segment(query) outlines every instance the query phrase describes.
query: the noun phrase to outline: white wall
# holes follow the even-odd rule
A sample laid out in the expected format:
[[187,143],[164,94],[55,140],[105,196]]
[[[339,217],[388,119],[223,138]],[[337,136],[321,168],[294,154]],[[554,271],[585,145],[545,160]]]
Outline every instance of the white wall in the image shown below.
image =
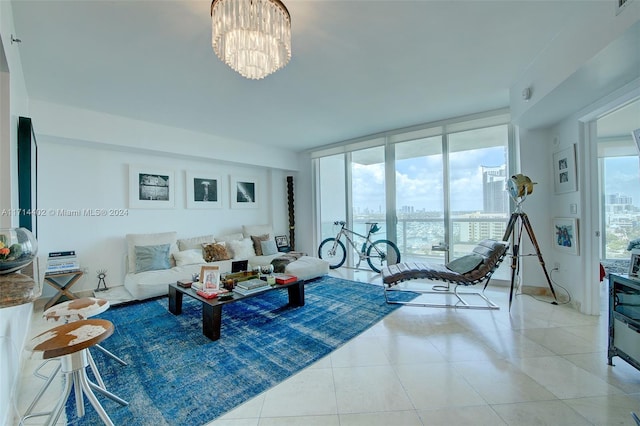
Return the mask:
[[[10,2],[0,1],[0,40],[6,61],[0,68],[0,210],[17,208],[17,123],[19,115],[28,115],[28,99],[17,44],[11,44],[11,34],[14,34],[12,10]],[[0,376],[0,425],[13,424],[14,410],[13,398],[17,393],[16,387],[20,371],[22,349],[30,326],[32,304],[0,309],[0,365],[2,369]],[[0,227],[17,226],[17,217],[5,217],[0,217]]]
[[[131,151],[105,143],[99,144],[44,135],[37,135],[39,150],[39,210],[44,213],[37,218],[41,259],[52,251],[76,250],[81,267],[88,273],[73,287],[73,291],[96,289],[98,269],[107,269],[107,286],[122,285],[124,274],[125,235],[129,233],[148,233],[177,231],[179,238],[209,234],[218,235],[241,231],[241,225],[273,224],[275,233],[286,234],[288,230],[288,218],[286,198],[286,176],[292,173],[277,169],[226,163],[214,160],[168,154]],[[175,171],[175,207],[171,209],[129,209],[129,165]],[[186,171],[214,173],[222,177],[222,209],[187,209],[186,204]],[[259,184],[258,209],[230,209],[230,176],[255,177]],[[125,215],[92,216],[84,213],[84,209],[104,209]],[[55,294],[53,288],[45,286],[43,295],[47,296]],[[38,122],[34,117],[34,124],[37,133]]]

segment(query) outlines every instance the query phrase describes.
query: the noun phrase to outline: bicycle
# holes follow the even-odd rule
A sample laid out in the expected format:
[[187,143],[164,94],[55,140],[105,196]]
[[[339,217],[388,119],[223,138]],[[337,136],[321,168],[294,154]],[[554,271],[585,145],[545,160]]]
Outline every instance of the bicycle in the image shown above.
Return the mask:
[[[358,268],[362,260],[366,259],[371,269],[379,274],[383,266],[400,262],[400,253],[398,247],[391,241],[383,239],[372,242],[370,238],[372,234],[377,233],[380,229],[376,222],[366,223],[370,227],[366,236],[346,228],[346,222],[342,221],[336,221],[333,225],[340,225],[341,229],[336,236],[323,240],[319,247],[318,252],[319,258],[329,261],[331,270],[341,267],[344,263],[347,255],[345,244],[340,240],[344,236],[358,256],[358,262],[355,268]],[[354,240],[354,236],[366,239],[359,251]]]

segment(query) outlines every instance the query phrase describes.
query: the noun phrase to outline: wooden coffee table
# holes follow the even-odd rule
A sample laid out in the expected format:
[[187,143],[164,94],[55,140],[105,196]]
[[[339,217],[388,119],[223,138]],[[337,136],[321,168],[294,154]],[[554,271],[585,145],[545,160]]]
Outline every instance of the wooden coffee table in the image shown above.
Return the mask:
[[295,307],[304,306],[305,302],[304,297],[304,281],[300,280],[289,284],[279,284],[271,285],[263,291],[247,295],[241,295],[234,292],[232,298],[225,300],[220,300],[217,298],[207,299],[197,295],[195,290],[181,287],[174,283],[169,284],[168,289],[169,294],[168,305],[168,310],[175,315],[181,314],[182,308],[183,294],[202,302],[202,324],[203,334],[211,340],[219,340],[221,333],[222,307],[226,304],[235,302],[252,297],[260,296],[268,292],[287,288],[288,294],[288,304]]

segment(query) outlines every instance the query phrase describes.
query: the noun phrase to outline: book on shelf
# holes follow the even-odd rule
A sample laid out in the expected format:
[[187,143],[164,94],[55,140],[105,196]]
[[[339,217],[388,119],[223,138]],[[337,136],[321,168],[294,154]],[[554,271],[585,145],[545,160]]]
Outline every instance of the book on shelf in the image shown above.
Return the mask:
[[240,282],[237,283],[236,287],[246,290],[252,290],[254,289],[268,286],[267,282],[260,279],[253,279],[249,280]]
[[71,256],[76,256],[75,250],[73,250],[69,251],[51,252],[48,255],[49,258],[68,257]]
[[47,261],[45,274],[59,274],[77,271],[80,269],[79,263],[74,251],[69,251],[67,252],[61,252],[49,253],[49,257]]

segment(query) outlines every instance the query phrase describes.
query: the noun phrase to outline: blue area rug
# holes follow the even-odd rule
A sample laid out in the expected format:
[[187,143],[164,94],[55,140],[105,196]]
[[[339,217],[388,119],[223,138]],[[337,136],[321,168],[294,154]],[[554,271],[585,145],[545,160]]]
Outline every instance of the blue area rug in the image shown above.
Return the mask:
[[[98,351],[91,351],[108,390],[128,401],[130,406],[124,407],[96,393],[103,406],[116,425],[203,425],[287,378],[323,357],[373,325],[401,305],[386,305],[382,287],[330,277],[324,277],[305,284],[305,307],[289,307],[287,290],[275,291],[223,306],[221,338],[214,342],[202,335],[201,303],[185,295],[182,315],[175,316],[167,311],[167,298],[113,307],[98,317],[114,322],[116,332],[101,345],[127,361],[129,366],[121,366]],[[73,396],[65,407],[69,425],[94,425],[102,424],[96,412],[85,399],[86,415],[77,419]],[[412,294],[404,293],[403,297],[412,298]]]

